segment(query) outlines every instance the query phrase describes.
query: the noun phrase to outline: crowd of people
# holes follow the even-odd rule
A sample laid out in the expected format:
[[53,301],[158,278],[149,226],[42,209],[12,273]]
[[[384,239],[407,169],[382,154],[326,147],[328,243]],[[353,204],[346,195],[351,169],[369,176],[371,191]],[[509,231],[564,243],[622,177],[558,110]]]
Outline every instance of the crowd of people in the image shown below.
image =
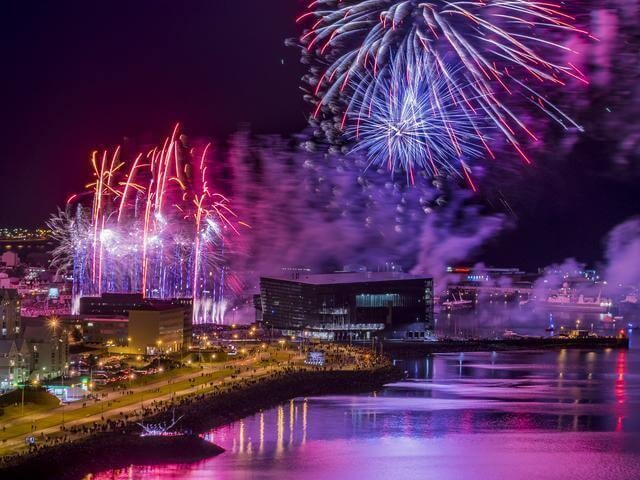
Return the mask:
[[[104,433],[136,434],[140,432],[140,422],[166,423],[174,415],[183,417],[182,424],[175,428],[194,430],[209,428],[237,419],[297,396],[365,390],[382,384],[385,380],[379,375],[362,375],[362,371],[371,372],[388,371],[390,365],[387,359],[361,347],[330,344],[300,345],[299,353],[304,355],[309,350],[322,351],[327,359],[323,366],[304,365],[291,354],[285,362],[265,362],[264,366],[228,364],[223,367],[233,372],[226,379],[217,380],[216,371],[202,371],[199,379],[191,378],[187,380],[192,388],[201,387],[202,389],[179,395],[174,394],[167,400],[151,400],[128,412],[121,411],[115,415],[88,423],[60,426],[59,431],[52,434],[34,434],[23,453],[0,457],[0,466],[14,464],[49,447],[75,442],[93,435]],[[133,395],[134,390],[123,390],[120,395]],[[152,391],[160,393],[160,386]],[[107,401],[107,409],[112,403]]]

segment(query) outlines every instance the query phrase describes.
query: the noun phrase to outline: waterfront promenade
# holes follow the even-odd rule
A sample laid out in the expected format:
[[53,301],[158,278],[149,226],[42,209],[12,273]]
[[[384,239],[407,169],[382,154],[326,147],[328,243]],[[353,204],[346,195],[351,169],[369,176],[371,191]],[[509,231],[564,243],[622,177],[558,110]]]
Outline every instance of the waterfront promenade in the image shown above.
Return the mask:
[[[237,394],[247,388],[302,372],[335,371],[353,372],[370,368],[383,363],[383,359],[373,356],[365,350],[343,346],[326,346],[328,366],[322,369],[304,365],[304,351],[273,347],[260,347],[248,352],[243,358],[218,364],[197,365],[175,371],[172,375],[166,372],[164,378],[154,381],[150,378],[147,384],[132,386],[123,390],[107,387],[95,392],[99,400],[75,403],[12,419],[5,424],[0,432],[0,453],[5,464],[15,462],[20,456],[35,451],[72,443],[98,433],[113,432],[129,432],[141,430],[137,423],[143,419],[165,414],[178,406],[193,405],[195,399],[200,401],[214,394],[218,399],[229,393]],[[37,447],[26,447],[25,436],[34,436]]]

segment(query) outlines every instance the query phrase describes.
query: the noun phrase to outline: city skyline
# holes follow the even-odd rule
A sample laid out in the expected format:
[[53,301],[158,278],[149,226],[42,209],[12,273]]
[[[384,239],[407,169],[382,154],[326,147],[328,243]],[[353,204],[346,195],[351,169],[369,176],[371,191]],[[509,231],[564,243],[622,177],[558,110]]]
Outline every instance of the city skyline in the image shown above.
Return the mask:
[[0,53],[3,57],[0,180],[0,478],[85,479],[218,478],[309,479],[638,480],[640,473],[640,177],[640,0],[243,0],[113,0],[108,2],[23,0],[6,5],[0,23]]

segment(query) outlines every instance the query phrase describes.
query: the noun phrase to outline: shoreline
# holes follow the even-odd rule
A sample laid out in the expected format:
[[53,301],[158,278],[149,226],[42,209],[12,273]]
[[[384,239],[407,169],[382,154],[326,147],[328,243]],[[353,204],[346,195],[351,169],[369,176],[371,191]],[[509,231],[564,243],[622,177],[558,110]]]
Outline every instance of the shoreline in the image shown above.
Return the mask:
[[[175,407],[175,416],[183,416],[180,426],[200,434],[231,423],[295,398],[324,395],[366,393],[382,388],[385,384],[400,380],[405,376],[400,369],[389,365],[376,367],[364,370],[295,370],[279,373],[266,381],[248,381],[246,385],[237,387],[221,395],[206,394],[187,399],[181,404]],[[167,421],[173,414],[174,408],[146,418],[152,423]]]
[[196,435],[189,435],[170,437],[143,437],[126,433],[102,432],[69,443],[48,447],[37,452],[26,454],[14,462],[0,468],[1,478],[18,479],[53,478],[63,480],[79,480],[94,471],[125,468],[133,463],[148,464],[162,464],[194,462],[219,455],[226,450],[217,445],[207,442]]
[[[203,440],[199,435],[270,408],[295,398],[336,394],[350,394],[371,392],[404,378],[404,373],[398,368],[384,362],[350,369],[313,369],[291,366],[263,377],[247,378],[225,387],[221,385],[210,391],[184,396],[153,410],[144,410],[141,417],[133,419],[117,430],[93,432],[67,443],[41,447],[37,450],[10,457],[0,458],[0,473],[9,478],[53,478],[74,480],[96,471],[124,468],[131,464],[187,463],[213,457],[223,452],[223,448]],[[460,352],[536,350],[567,348],[599,349],[606,348],[628,348],[628,339],[603,337],[586,339],[564,339],[536,338],[456,341],[446,340],[432,343],[384,342],[385,354],[400,358],[417,358],[429,354]],[[189,432],[188,435],[161,437],[139,437],[140,427],[136,422],[159,423],[170,421],[174,415],[181,418],[177,430]]]
[[431,342],[398,342],[388,341],[383,344],[384,354],[405,358],[419,357],[432,354],[443,353],[480,352],[503,351],[548,350],[567,349],[604,349],[608,348],[629,349],[629,337],[620,338],[616,337],[564,338],[552,337],[525,337],[510,339],[470,339],[462,340],[448,339]]
[[400,370],[386,364],[366,369],[342,370],[312,370],[292,368],[286,371],[275,373],[266,378],[244,380],[226,391],[218,390],[182,398],[159,413],[144,416],[144,422],[157,423],[169,420],[175,412],[176,417],[184,416],[177,427],[181,430],[193,432],[195,434],[163,437],[139,437],[139,425],[130,422],[123,431],[94,433],[69,443],[46,447],[32,453],[26,453],[11,459],[0,467],[0,475],[11,479],[26,478],[51,478],[75,480],[95,471],[123,468],[131,464],[187,463],[213,457],[225,451],[220,447],[205,441],[197,435],[257,413],[294,398],[322,395],[360,393],[374,391],[387,383],[399,380],[404,376]]

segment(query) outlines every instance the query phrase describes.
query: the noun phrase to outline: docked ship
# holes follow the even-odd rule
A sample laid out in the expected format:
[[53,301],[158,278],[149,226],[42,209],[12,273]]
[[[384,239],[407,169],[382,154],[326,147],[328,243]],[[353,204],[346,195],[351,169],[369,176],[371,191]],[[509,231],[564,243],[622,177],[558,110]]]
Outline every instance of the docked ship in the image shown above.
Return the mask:
[[452,294],[453,300],[447,300],[441,303],[442,308],[448,311],[456,310],[469,309],[473,308],[474,302],[471,300],[466,300],[459,296],[459,298],[455,298],[455,294]]
[[625,298],[619,304],[619,310],[622,315],[633,315],[637,314],[640,310],[640,304],[638,301],[638,292],[632,292],[627,294]]
[[610,310],[612,303],[610,299],[599,296],[595,297],[587,297],[582,294],[577,295],[573,295],[569,288],[564,287],[557,293],[549,295],[546,299],[538,301],[536,306],[541,309],[550,310],[559,310],[581,312],[606,313]]

